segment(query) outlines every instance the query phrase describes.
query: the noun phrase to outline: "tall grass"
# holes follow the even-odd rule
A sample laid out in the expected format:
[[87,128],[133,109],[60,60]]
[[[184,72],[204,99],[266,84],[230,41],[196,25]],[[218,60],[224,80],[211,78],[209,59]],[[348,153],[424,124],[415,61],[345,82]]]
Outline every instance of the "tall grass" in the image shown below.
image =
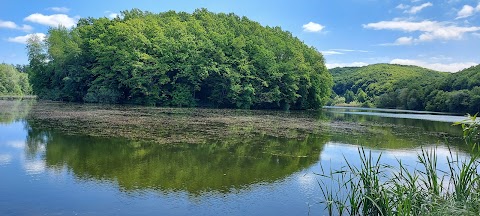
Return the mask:
[[417,156],[417,167],[409,169],[401,160],[397,160],[397,166],[388,165],[381,162],[382,155],[374,157],[371,151],[367,151],[362,147],[358,149],[360,164],[356,166],[344,158],[346,165],[337,170],[325,170],[322,166],[318,181],[326,208],[329,215],[449,215],[453,214],[460,215],[480,215],[480,160],[478,148],[478,123],[473,115],[469,120],[474,120],[462,123],[467,144],[472,145],[473,153],[467,159],[461,159],[449,149],[450,153],[447,158],[446,170],[439,170],[438,165],[437,149],[421,149]]

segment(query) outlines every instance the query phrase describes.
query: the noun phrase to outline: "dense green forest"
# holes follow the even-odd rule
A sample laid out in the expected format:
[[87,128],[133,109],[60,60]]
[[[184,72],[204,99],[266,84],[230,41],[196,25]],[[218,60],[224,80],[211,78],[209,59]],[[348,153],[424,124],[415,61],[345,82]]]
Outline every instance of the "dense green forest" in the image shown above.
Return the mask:
[[27,95],[31,93],[31,87],[29,83],[28,76],[26,73],[19,72],[14,66],[5,64],[0,64],[0,96],[20,96]]
[[362,67],[357,67],[335,68],[330,70],[334,78],[334,85],[333,89],[334,93],[331,98],[330,104],[336,104],[356,102],[365,106],[375,106],[381,108],[394,108],[416,110],[422,110],[459,113],[469,113],[473,114],[480,111],[480,65],[469,68],[456,73],[448,73],[435,71],[415,66],[409,66],[385,64],[378,64]]
[[228,108],[281,109],[316,109],[322,107],[329,98],[333,84],[331,76],[325,66],[323,56],[313,48],[308,46],[288,32],[278,27],[263,27],[258,23],[234,14],[213,13],[201,8],[192,14],[172,11],[156,14],[135,9],[123,12],[120,16],[112,20],[105,18],[94,18],[80,19],[76,27],[72,29],[60,27],[50,29],[45,43],[34,37],[28,41],[29,71],[34,92],[42,99],[83,102],[124,103],[167,106],[198,106]]

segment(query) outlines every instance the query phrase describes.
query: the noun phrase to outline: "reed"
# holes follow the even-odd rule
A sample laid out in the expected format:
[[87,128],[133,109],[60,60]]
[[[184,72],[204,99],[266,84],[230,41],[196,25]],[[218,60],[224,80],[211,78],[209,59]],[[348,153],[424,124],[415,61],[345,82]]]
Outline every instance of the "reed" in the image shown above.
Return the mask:
[[357,148],[360,161],[359,165],[354,165],[345,158],[344,159],[346,165],[337,170],[324,170],[323,165],[318,180],[328,215],[448,215],[452,214],[463,215],[480,215],[480,159],[478,151],[478,123],[473,115],[468,123],[462,123],[465,133],[466,143],[472,146],[473,153],[468,158],[462,159],[450,149],[447,158],[447,170],[439,170],[437,148],[421,149],[417,156],[417,166],[411,170],[402,161],[397,159],[396,167],[381,162],[382,155],[373,156],[371,151],[367,151],[363,147]]

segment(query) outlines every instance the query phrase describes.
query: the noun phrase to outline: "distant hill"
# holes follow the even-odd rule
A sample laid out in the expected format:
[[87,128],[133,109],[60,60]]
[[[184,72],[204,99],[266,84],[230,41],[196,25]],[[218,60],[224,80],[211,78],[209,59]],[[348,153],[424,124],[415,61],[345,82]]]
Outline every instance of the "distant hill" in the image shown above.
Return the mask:
[[337,95],[343,95],[347,89],[356,92],[360,88],[366,92],[370,96],[378,96],[399,87],[407,82],[414,81],[430,81],[444,79],[448,73],[436,71],[416,66],[411,66],[388,64],[375,64],[362,67],[350,67],[329,69],[334,79],[334,85],[333,89]]
[[332,105],[339,101],[352,102],[358,102],[384,108],[399,108],[404,109],[437,111],[461,113],[469,112],[474,113],[478,112],[480,108],[480,65],[469,68],[456,73],[449,73],[436,71],[416,66],[411,66],[387,64],[377,64],[361,67],[350,67],[329,69],[332,75],[334,80],[333,94],[331,102]]
[[450,74],[446,79],[445,78],[439,87],[443,90],[446,91],[460,90],[464,89],[471,90],[475,87],[476,87],[480,86],[480,65],[478,65],[463,70],[456,73],[454,73]]

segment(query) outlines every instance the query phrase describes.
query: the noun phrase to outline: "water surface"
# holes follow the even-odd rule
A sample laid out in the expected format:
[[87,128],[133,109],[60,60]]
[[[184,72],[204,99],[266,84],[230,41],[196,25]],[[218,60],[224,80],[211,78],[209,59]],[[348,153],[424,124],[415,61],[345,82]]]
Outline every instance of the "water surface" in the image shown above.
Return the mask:
[[[466,157],[468,152],[461,139],[461,129],[450,124],[458,118],[435,113],[437,120],[423,117],[432,113],[411,113],[415,118],[382,111],[369,110],[327,109],[317,112],[242,111],[163,109],[126,106],[101,106],[53,104],[29,101],[0,101],[0,215],[150,215],[154,214],[173,215],[293,215],[324,214],[324,206],[318,203],[323,199],[317,181],[321,166],[337,168],[345,165],[344,157],[353,163],[358,162],[357,151],[360,145],[377,155],[382,153],[384,162],[393,164],[399,158],[414,167],[417,153],[422,148],[438,148],[440,165],[449,151],[447,145],[456,153]],[[64,116],[47,117],[37,115],[51,110],[62,111]],[[117,130],[122,132],[110,136],[97,130],[99,123],[108,132]],[[122,122],[131,120],[127,115],[132,115],[140,122]],[[100,122],[81,121],[93,116]],[[165,137],[163,139],[150,139],[151,134]],[[125,127],[134,135],[124,133]],[[113,122],[110,116],[117,116]]]

